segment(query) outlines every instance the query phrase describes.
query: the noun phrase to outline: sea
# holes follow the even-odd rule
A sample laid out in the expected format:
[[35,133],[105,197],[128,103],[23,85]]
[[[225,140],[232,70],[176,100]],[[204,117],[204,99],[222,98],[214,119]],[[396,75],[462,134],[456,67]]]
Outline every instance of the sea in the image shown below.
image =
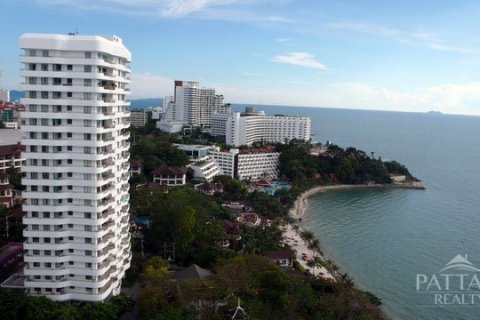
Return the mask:
[[[393,319],[480,319],[480,280],[480,249],[480,117],[448,115],[433,113],[414,113],[295,107],[263,106],[256,108],[270,114],[294,114],[310,116],[312,123],[312,140],[323,143],[329,141],[343,147],[353,146],[386,160],[395,160],[407,166],[412,174],[422,180],[425,190],[390,189],[361,189],[323,192],[309,198],[302,227],[312,231],[320,241],[323,252],[338,265],[341,271],[350,275],[358,288],[371,292],[382,300],[385,313]],[[234,106],[238,111],[242,106]]]

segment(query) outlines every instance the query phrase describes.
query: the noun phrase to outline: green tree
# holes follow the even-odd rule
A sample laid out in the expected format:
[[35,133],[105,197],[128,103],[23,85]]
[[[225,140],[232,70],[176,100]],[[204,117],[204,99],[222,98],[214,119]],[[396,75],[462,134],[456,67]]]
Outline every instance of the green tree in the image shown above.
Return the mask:
[[150,259],[145,266],[145,270],[142,276],[144,285],[139,294],[138,303],[140,319],[153,319],[157,313],[161,310],[173,305],[178,298],[178,294],[175,283],[171,281],[168,269],[168,264],[159,257],[155,256]]

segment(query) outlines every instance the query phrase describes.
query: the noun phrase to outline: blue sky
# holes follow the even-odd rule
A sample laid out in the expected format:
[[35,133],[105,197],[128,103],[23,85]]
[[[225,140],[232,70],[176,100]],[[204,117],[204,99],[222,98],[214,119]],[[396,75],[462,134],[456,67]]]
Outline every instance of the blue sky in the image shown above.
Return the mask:
[[207,87],[212,87],[225,96],[225,102],[410,111],[438,110],[447,113],[480,115],[480,3],[475,1],[391,0],[376,1],[370,0],[333,1],[311,0],[94,0],[0,0],[0,16],[2,23],[0,30],[0,69],[4,71],[1,86],[11,89],[19,88],[18,38],[23,32],[66,33],[77,30],[80,34],[117,34],[133,53],[132,72],[132,98],[157,97],[172,94],[174,79],[197,80]]

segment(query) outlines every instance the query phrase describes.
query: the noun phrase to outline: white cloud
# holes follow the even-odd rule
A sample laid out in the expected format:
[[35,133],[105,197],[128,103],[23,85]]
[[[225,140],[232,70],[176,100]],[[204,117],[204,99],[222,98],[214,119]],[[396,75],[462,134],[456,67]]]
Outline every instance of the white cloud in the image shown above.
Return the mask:
[[288,54],[282,55],[278,55],[273,58],[274,62],[290,64],[295,65],[312,68],[316,69],[325,70],[328,68],[316,59],[312,54],[305,52],[293,52]]
[[[329,107],[342,108],[369,109],[395,111],[425,112],[432,110],[437,110],[444,113],[457,114],[480,115],[480,82],[455,83],[426,87],[405,91],[362,83],[354,82],[334,83],[326,84],[314,88],[310,87],[308,82],[286,80],[285,84],[290,90],[284,90],[279,84],[272,88],[249,85],[231,85],[215,83],[204,80],[201,85],[215,88],[219,94],[224,94],[226,102],[257,104],[272,104],[296,106]],[[144,98],[161,97],[173,94],[173,79],[164,76],[144,73],[140,74],[132,74],[132,98]],[[252,76],[257,74],[248,74]]]
[[388,26],[362,22],[348,22],[343,21],[339,22],[328,23],[327,27],[332,29],[343,30],[350,32],[361,33],[379,37],[383,37],[405,44],[423,47],[436,51],[451,52],[465,54],[476,54],[480,53],[479,49],[475,48],[459,46],[444,43],[438,36],[430,32],[420,31],[409,31],[392,28]]
[[236,0],[170,0],[167,5],[165,9],[162,9],[163,16],[168,17],[183,17],[188,15],[194,12],[203,10],[209,7],[219,6],[223,6],[231,4],[238,1]]
[[267,21],[272,22],[289,23],[295,23],[295,20],[290,19],[285,17],[272,15],[271,16],[267,16],[266,19]]
[[166,18],[174,18],[192,17],[211,20],[237,21],[261,24],[264,23],[293,23],[294,21],[288,18],[282,16],[274,15],[265,16],[265,11],[263,7],[267,6],[270,12],[272,1],[277,6],[286,5],[285,1],[276,3],[271,0],[98,0],[94,1],[88,0],[35,0],[35,2],[42,5],[61,6],[87,11],[94,10],[102,10],[108,12],[127,15],[139,15]]

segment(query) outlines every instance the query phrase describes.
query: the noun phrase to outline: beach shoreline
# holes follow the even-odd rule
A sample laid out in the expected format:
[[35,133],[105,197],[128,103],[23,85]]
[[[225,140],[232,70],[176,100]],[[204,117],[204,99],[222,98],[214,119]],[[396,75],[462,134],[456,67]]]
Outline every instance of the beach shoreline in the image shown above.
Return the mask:
[[290,218],[296,219],[300,219],[304,216],[308,202],[308,198],[313,195],[318,193],[335,190],[346,190],[364,188],[392,188],[415,189],[422,190],[426,188],[419,182],[411,182],[407,183],[379,184],[344,184],[323,186],[319,186],[308,189],[298,196],[288,214]]
[[[297,221],[291,224],[287,224],[281,227],[285,243],[295,251],[296,259],[304,269],[309,271],[312,275],[333,281],[337,281],[337,277],[341,274],[335,270],[328,270],[324,265],[334,265],[324,254],[322,250],[309,248],[309,244],[302,236],[302,229],[299,224],[305,213],[308,203],[308,198],[313,195],[318,193],[335,190],[345,190],[365,188],[393,188],[416,189],[425,189],[420,182],[409,182],[398,184],[363,184],[347,185],[345,184],[339,185],[319,186],[308,189],[298,196],[289,212],[289,217]],[[324,266],[318,265],[311,267],[307,266],[308,261],[316,260],[315,258],[321,259]]]

